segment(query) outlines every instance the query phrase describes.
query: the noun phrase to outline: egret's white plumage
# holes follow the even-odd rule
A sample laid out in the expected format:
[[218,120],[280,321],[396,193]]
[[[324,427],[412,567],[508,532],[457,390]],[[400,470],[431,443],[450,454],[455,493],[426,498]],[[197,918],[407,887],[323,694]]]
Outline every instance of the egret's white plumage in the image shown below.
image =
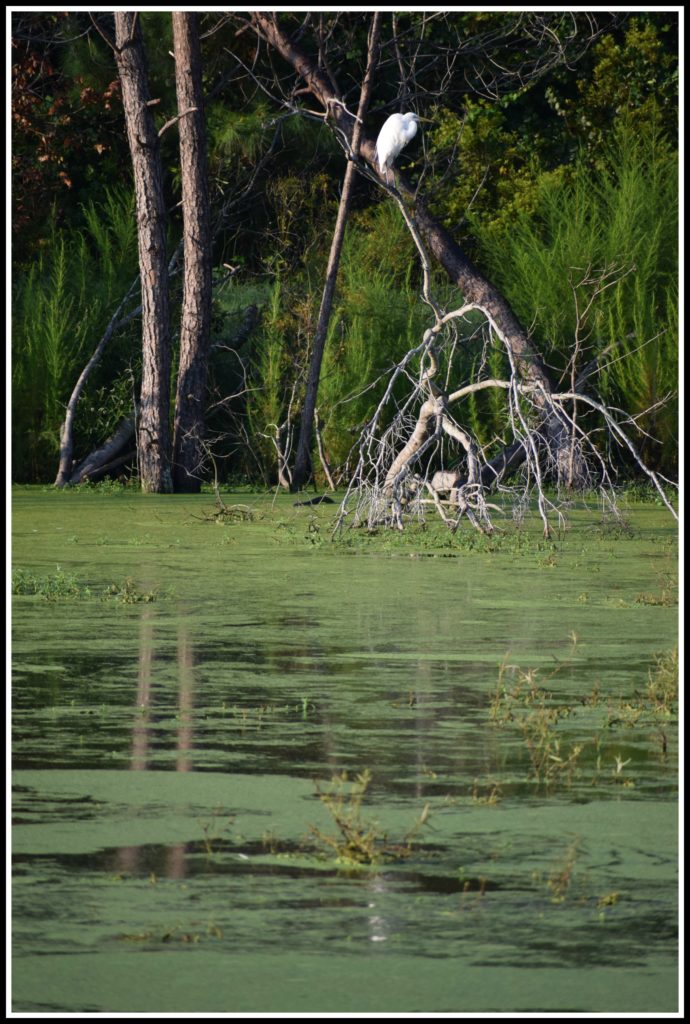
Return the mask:
[[376,148],[376,156],[380,171],[385,173],[388,181],[388,171],[403,148],[413,139],[417,132],[419,116],[411,111],[405,114],[396,113],[390,116],[383,125],[377,139]]

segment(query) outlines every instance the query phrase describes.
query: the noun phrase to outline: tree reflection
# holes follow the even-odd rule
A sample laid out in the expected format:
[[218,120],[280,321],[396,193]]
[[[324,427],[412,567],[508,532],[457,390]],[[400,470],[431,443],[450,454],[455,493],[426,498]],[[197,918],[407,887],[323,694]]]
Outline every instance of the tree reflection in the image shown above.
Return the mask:
[[[155,610],[151,604],[145,604],[142,608],[140,620],[137,683],[132,729],[129,769],[135,771],[150,771],[155,754],[154,741],[154,715],[156,648]],[[184,617],[180,615],[178,622],[177,649],[177,717],[175,770],[181,772],[193,771],[194,730],[193,725],[196,659],[190,632]],[[189,844],[179,843],[162,849],[162,857],[156,859],[154,873],[167,877],[180,879],[186,876],[186,857]],[[151,869],[150,854],[145,865],[142,846],[119,847],[116,864],[120,871],[136,873]]]

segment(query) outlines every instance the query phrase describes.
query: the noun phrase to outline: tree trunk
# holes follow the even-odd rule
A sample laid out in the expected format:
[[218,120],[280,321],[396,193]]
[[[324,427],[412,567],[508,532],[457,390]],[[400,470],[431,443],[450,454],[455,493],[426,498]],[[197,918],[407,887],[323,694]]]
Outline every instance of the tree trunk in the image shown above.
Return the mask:
[[197,13],[176,11],[172,15],[179,125],[183,220],[184,224],[184,281],[180,341],[180,352],[175,411],[173,451],[173,482],[175,491],[199,492],[201,484],[200,473],[204,452],[203,446],[206,388],[212,304],[212,246],[201,67],[201,56]]
[[[298,448],[292,477],[291,490],[298,491],[303,485],[310,471],[312,434],[323,353],[332,309],[340,257],[349,211],[355,173],[355,163],[349,160],[345,172],[340,202],[327,267],[325,283],[313,345],[309,374],[304,403],[302,410]],[[352,149],[355,160],[358,155],[363,120],[368,106],[372,88],[374,71],[378,55],[378,44],[381,16],[379,11],[373,15],[370,31],[367,68],[361,90],[357,116],[352,135]]]
[[162,184],[162,170],[159,141],[152,115],[139,13],[115,11],[116,57],[121,86],[127,132],[132,158],[137,213],[139,257],[142,299],[142,378],[139,428],[137,440],[140,481],[144,492],[166,493],[171,491],[169,407],[170,403],[170,325],[168,271],[166,256],[166,215]]

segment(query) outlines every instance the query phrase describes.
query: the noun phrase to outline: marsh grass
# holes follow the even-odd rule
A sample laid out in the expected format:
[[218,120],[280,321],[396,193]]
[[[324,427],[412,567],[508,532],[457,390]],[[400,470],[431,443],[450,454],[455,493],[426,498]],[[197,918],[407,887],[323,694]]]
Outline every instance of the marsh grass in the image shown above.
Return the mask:
[[[60,231],[56,211],[52,212],[46,246],[29,269],[17,275],[13,287],[12,317],[13,477],[18,480],[45,480],[56,476],[60,431],[67,402],[82,369],[136,273],[137,228],[131,191],[123,187],[110,189],[103,204],[83,206],[85,226],[82,231]],[[126,366],[135,324],[114,338],[80,400],[75,441],[79,452],[108,435],[131,406],[131,380]]]
[[[571,706],[556,703],[552,694],[538,683],[539,670],[531,669],[524,671],[504,660],[500,667],[497,685],[490,703],[490,718],[494,724],[502,726],[510,725],[520,733],[531,763],[531,774],[536,782],[547,787],[561,781],[570,785],[577,770],[579,759],[584,747],[583,743],[566,743],[556,730],[560,721],[572,713]],[[553,677],[563,666],[559,665],[548,675],[547,680]],[[510,682],[506,681],[508,676],[512,677]]]
[[293,720],[297,717],[304,721],[308,719],[315,711],[317,707],[304,695],[297,704],[273,704],[268,702],[258,705],[241,707],[235,704],[229,707],[223,702],[221,709],[224,715],[232,718],[239,726],[242,731],[253,729],[259,731],[266,726],[270,726],[275,722],[283,723],[287,720]]
[[581,850],[582,840],[578,837],[567,847],[562,861],[554,868],[549,876],[547,883],[553,903],[563,903],[568,895],[572,885],[576,866]]
[[503,799],[503,792],[500,782],[490,778],[483,781],[479,779],[474,780],[472,792],[472,800],[473,804],[495,806]]

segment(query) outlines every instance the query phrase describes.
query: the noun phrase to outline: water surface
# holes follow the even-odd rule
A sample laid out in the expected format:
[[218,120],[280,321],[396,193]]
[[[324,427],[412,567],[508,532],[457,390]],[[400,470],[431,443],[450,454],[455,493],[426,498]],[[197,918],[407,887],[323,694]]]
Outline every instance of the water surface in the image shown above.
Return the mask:
[[[13,564],[38,580],[71,573],[82,596],[15,596],[13,614],[13,1009],[26,1012],[672,1012],[677,1009],[677,726],[673,702],[661,708],[647,697],[658,656],[677,646],[676,529],[664,509],[633,505],[628,514],[631,531],[613,535],[591,512],[574,509],[572,529],[549,545],[530,530],[469,549],[461,538],[439,544],[428,534],[330,544],[329,509],[294,509],[288,496],[223,496],[253,509],[251,521],[207,522],[213,498],[15,491]],[[337,823],[319,796],[337,775],[372,773],[361,807],[361,822],[376,824],[378,861],[356,869],[337,858],[322,836],[338,837]],[[525,716],[559,708],[543,776],[535,774]],[[530,678],[536,688],[528,705],[519,696],[495,703],[499,676],[510,690]],[[579,748],[569,770],[552,767]]]

